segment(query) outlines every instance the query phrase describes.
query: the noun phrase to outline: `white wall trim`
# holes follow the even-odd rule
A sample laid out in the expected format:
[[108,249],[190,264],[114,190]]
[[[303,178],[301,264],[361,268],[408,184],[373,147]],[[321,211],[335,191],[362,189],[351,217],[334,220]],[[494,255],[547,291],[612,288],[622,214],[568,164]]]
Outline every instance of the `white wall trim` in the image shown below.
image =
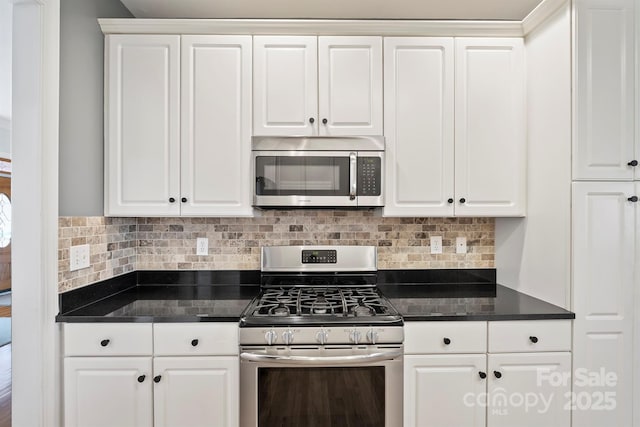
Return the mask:
[[238,34],[272,35],[276,34],[309,35],[370,35],[393,36],[454,36],[523,37],[522,23],[518,21],[447,21],[425,20],[325,20],[303,19],[299,20],[289,19],[137,19],[98,19],[99,23],[104,34],[217,34],[221,35]]
[[61,424],[60,407],[62,390],[60,378],[61,366],[59,335],[59,326],[54,321],[58,310],[57,279],[58,158],[59,48],[59,0],[14,0],[13,13],[13,82],[12,128],[13,152],[12,196],[14,217],[13,224],[12,262],[13,266],[12,289],[13,318],[12,370],[13,376],[12,399],[12,425],[19,427],[57,427]]
[[542,24],[570,0],[543,0],[540,4],[525,17],[522,21],[523,36],[526,36]]
[[11,119],[6,117],[0,116],[0,129],[5,129],[10,130],[11,128]]

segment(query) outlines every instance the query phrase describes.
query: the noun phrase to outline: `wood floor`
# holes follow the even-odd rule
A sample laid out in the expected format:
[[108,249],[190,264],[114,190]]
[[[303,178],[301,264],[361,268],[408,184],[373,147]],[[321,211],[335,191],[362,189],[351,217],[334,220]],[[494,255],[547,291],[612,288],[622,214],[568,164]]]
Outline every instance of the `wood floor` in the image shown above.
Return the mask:
[[0,317],[11,317],[11,306],[0,306]]
[[0,427],[11,427],[11,344],[7,344],[7,345],[0,347]]

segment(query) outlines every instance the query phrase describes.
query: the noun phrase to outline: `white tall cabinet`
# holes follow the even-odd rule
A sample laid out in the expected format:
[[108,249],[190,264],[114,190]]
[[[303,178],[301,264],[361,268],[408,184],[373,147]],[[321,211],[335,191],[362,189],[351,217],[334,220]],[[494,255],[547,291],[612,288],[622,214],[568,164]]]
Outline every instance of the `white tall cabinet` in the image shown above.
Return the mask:
[[254,36],[254,112],[253,129],[255,135],[294,135],[309,136],[382,135],[382,37],[330,36]]
[[384,214],[391,216],[524,216],[526,204],[526,149],[524,89],[524,47],[522,38],[392,38],[385,38],[385,133],[387,144],[387,185]]
[[106,55],[105,212],[106,216],[251,215],[249,172],[251,119],[251,77],[252,71],[251,36],[210,36],[148,35],[106,35]]

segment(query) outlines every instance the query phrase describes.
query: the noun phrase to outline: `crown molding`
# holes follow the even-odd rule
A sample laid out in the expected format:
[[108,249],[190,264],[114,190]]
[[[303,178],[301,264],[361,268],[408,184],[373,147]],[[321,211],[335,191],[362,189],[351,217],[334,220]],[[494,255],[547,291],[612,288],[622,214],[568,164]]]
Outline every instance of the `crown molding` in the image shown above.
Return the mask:
[[453,20],[447,21],[425,20],[318,20],[302,19],[298,20],[286,19],[186,19],[110,19],[97,19],[104,34],[204,34],[237,35],[245,34],[260,35],[338,35],[423,36],[447,36],[520,37],[524,35],[521,21],[464,21]]
[[540,4],[525,17],[522,21],[522,25],[523,35],[525,36],[533,31],[559,10],[563,6],[570,0],[543,0]]

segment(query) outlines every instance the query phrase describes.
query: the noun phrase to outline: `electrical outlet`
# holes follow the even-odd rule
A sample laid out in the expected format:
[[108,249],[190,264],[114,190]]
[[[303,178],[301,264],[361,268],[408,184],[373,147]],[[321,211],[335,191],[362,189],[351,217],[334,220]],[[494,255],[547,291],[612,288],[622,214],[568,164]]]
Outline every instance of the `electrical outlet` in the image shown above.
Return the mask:
[[208,238],[197,238],[196,247],[196,253],[197,255],[201,255],[203,256],[208,255]]
[[430,239],[431,254],[442,254],[443,250],[442,245],[442,236],[431,236]]
[[467,252],[467,242],[466,237],[462,236],[464,237],[457,237],[456,240],[456,253],[459,254],[466,254]]
[[84,245],[70,246],[70,271],[73,271],[90,267],[90,246],[87,244]]

